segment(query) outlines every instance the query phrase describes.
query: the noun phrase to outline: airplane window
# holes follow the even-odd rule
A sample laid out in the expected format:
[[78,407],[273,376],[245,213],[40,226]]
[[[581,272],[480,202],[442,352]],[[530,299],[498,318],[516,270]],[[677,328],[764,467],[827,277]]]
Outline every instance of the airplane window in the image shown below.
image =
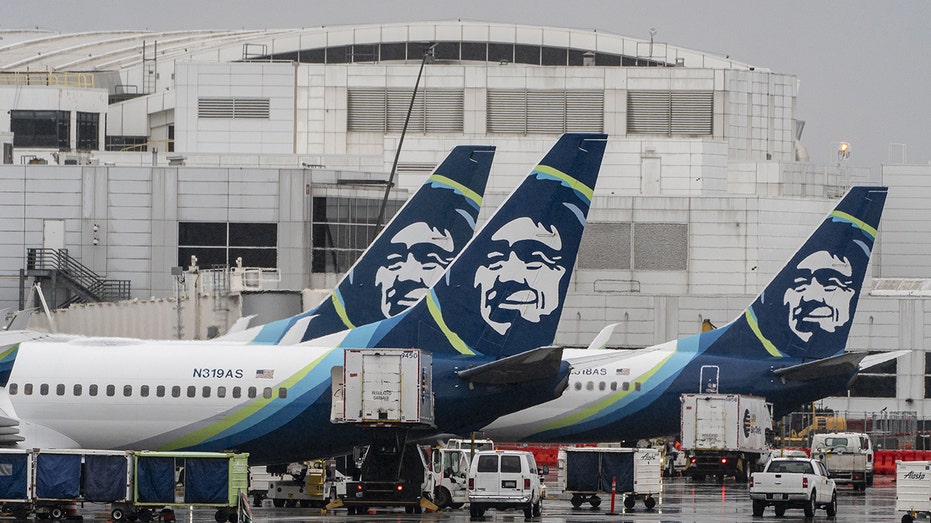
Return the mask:
[[48,394],[49,390],[49,385],[47,384],[41,384],[40,387],[40,394],[44,396]]
[[616,391],[617,389],[617,382],[613,382],[610,384],[610,388],[612,391]]
[[178,385],[172,387],[171,393],[172,397],[176,398],[180,397],[181,393],[181,389]]
[[581,390],[582,388],[582,383],[580,382],[576,382],[575,385],[575,390]]
[[639,382],[635,382],[635,389],[636,391],[640,391],[641,389],[641,383]]
[[211,390],[210,386],[203,386],[202,389],[202,396],[205,398],[209,398],[211,394]]
[[586,390],[590,391],[594,390],[594,383],[591,381],[590,381],[586,383]]
[[59,396],[63,396],[65,393],[65,385],[63,384],[58,384],[56,387],[56,394]]
[[222,386],[217,387],[217,397],[220,398],[225,398],[226,396],[226,387]]
[[287,388],[281,386],[278,390],[278,398],[281,399],[285,399],[287,396]]
[[18,391],[18,384],[14,383],[9,384],[9,393],[12,395],[16,395]]
[[251,399],[256,397],[257,393],[257,391],[255,387],[249,387],[248,390],[248,397]]
[[130,385],[124,385],[123,389],[123,393],[124,397],[131,397],[132,395],[132,386]]
[[630,386],[629,382],[624,382],[622,386],[622,390],[626,391],[629,390]]
[[191,385],[187,387],[187,397],[192,398],[196,397],[196,386]]
[[606,383],[604,382],[599,382],[599,386],[598,387],[600,391],[604,391],[606,388]]
[[33,392],[33,385],[30,383],[28,383],[24,385],[24,394],[27,395],[31,395]]
[[97,396],[98,392],[98,387],[96,384],[92,384],[89,386],[89,390],[88,392],[90,396]]
[[165,395],[166,389],[165,391],[165,386],[161,385],[160,385],[156,387],[156,396],[159,397],[164,397]]
[[269,387],[267,387],[263,389],[263,398],[266,399],[270,399],[272,396],[272,389]]
[[115,395],[115,386],[111,384],[108,384],[106,388],[106,396],[111,397]]
[[143,397],[148,397],[149,395],[150,389],[148,385],[144,385],[140,386],[140,396]]
[[241,396],[241,387],[237,386],[233,388],[232,393],[233,398],[240,398]]
[[76,396],[81,396],[82,394],[82,385],[80,384],[75,384],[73,387],[73,395]]

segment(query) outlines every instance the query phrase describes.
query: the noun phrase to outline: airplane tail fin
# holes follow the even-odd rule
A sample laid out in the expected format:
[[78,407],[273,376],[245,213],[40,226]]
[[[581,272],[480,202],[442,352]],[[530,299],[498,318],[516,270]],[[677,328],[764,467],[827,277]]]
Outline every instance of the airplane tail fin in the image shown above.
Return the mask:
[[[401,208],[342,279],[328,298],[316,307],[299,315],[256,327],[224,339],[239,339],[264,344],[286,344],[314,338],[375,322],[397,314],[417,301],[473,236],[495,150],[495,146],[475,145],[462,145],[454,148],[420,188]],[[340,210],[315,209],[315,214],[329,214]],[[396,284],[391,291],[384,290],[388,280]]]
[[707,352],[726,354],[747,354],[754,351],[762,357],[814,359],[828,358],[844,351],[859,299],[887,194],[887,187],[853,187],[743,314],[729,325],[701,335]]
[[433,351],[506,357],[552,343],[559,320],[604,152],[607,137],[603,134],[576,133],[563,135],[550,151],[498,209],[422,300],[409,310],[396,317],[352,331],[340,343],[347,347],[417,347]]

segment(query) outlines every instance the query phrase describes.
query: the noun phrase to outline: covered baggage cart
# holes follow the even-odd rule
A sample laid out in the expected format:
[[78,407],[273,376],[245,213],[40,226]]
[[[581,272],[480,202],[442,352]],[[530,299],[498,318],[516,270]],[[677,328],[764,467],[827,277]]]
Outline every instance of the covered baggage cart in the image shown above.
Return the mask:
[[565,449],[566,458],[565,463],[566,473],[565,492],[572,494],[571,503],[576,508],[587,502],[597,508],[601,503],[601,495],[610,495],[613,491],[622,496],[626,509],[633,509],[637,499],[642,499],[646,509],[652,509],[657,502],[653,496],[661,491],[662,460],[659,450],[650,448],[586,447],[580,448],[570,447]]

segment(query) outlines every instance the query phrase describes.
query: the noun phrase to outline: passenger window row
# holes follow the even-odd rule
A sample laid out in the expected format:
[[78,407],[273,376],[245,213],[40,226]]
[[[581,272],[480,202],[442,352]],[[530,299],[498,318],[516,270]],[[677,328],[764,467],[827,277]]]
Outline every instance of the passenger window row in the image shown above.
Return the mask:
[[[216,398],[226,398],[228,394],[232,399],[238,399],[244,396],[250,399],[257,398],[260,394],[263,399],[271,399],[276,394],[279,399],[287,399],[287,387],[277,387],[277,392],[271,386],[260,389],[256,387],[247,387],[244,392],[242,387],[236,386],[229,389],[225,386],[218,386],[214,389],[210,386],[201,386],[200,391],[200,398],[210,398],[215,391]],[[177,385],[169,387],[159,385],[154,387],[154,396],[160,398],[170,394],[171,398],[178,398],[182,396],[182,391],[188,399],[198,397],[198,386],[190,385],[184,388]],[[91,384],[86,387],[86,396],[97,397],[101,392],[101,387],[96,384]],[[152,396],[152,388],[148,385],[140,385],[138,389],[138,396],[145,398]],[[74,384],[71,390],[71,396],[78,397],[85,395],[85,387],[81,384]],[[36,393],[36,387],[31,383],[25,383],[22,387],[22,394],[28,396]],[[103,393],[109,397],[116,396],[117,386],[110,384],[103,387]],[[135,388],[131,385],[123,385],[122,390],[122,397],[133,397]],[[50,395],[50,384],[38,384],[38,395],[45,396]],[[65,396],[67,391],[66,384],[56,384],[54,392],[56,396]],[[10,383],[8,389],[10,395],[16,395],[20,393],[19,383]]]
[[[595,382],[589,381],[584,384],[585,390],[592,391],[595,389]],[[599,391],[604,391],[608,386],[605,381],[600,381],[597,386]],[[630,390],[631,382],[623,382],[621,385],[621,390],[626,391]],[[611,391],[618,391],[618,382],[611,382],[609,385]],[[575,383],[574,388],[578,391],[582,390],[583,384],[581,381]],[[634,391],[641,391],[641,382],[634,382]]]

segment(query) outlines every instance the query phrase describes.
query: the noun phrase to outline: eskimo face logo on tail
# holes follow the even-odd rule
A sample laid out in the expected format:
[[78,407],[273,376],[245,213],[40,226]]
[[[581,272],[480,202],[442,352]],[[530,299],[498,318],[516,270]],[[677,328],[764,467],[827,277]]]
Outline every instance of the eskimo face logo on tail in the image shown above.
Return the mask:
[[440,230],[423,222],[417,222],[407,226],[394,235],[390,241],[391,251],[387,254],[385,264],[377,269],[375,276],[375,285],[379,288],[381,295],[381,309],[385,317],[391,317],[407,309],[423,297],[430,285],[438,280],[454,257],[455,249],[452,234],[447,230]]
[[783,298],[784,305],[788,306],[788,321],[790,329],[803,341],[807,343],[817,329],[831,333],[850,322],[851,303],[856,294],[851,263],[846,257],[841,258],[826,251],[817,251],[803,259],[796,267],[797,272],[792,285],[786,291]]
[[560,302],[560,283],[568,271],[561,263],[563,242],[556,226],[546,226],[527,217],[521,217],[507,223],[492,235],[493,245],[484,263],[475,270],[474,285],[480,292],[482,318],[499,334],[505,334],[509,328],[515,313],[528,322],[537,323],[557,309]]

